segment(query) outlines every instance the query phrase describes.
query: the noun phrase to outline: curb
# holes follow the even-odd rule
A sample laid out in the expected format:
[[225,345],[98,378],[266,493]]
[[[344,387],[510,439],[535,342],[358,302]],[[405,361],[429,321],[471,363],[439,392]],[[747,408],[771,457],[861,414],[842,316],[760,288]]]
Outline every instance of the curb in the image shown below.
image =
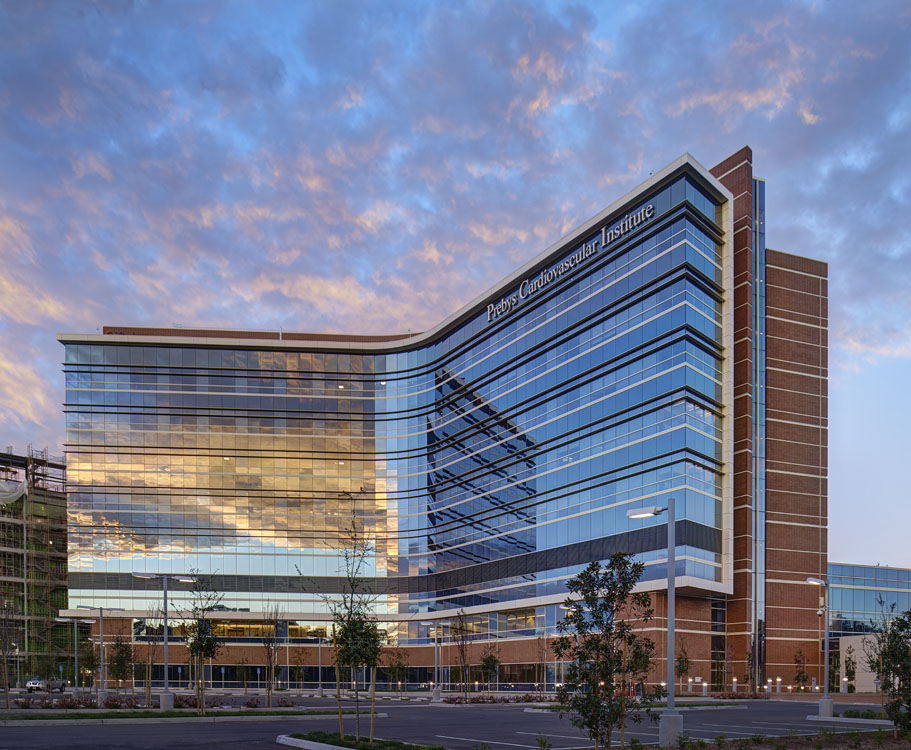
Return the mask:
[[[675,710],[682,711],[703,711],[726,710],[746,710],[748,707],[744,705],[729,705],[707,706],[694,706],[690,707],[677,705]],[[557,709],[537,708],[524,708],[523,711],[527,713],[557,713]],[[661,712],[667,710],[664,706],[651,706],[652,712]],[[636,710],[631,708],[630,711]]]
[[299,748],[306,750],[340,750],[340,746],[331,745],[302,739],[294,738],[288,735],[279,735],[276,739],[276,743],[283,745]]
[[807,721],[830,722],[864,725],[885,727],[892,728],[894,723],[890,720],[853,718],[832,716],[834,717],[821,717],[818,715],[807,715]]
[[[0,726],[86,726],[109,725],[128,725],[174,723],[197,723],[206,724],[257,721],[271,721],[337,719],[337,714],[308,715],[304,714],[289,714],[287,715],[248,716],[209,716],[146,718],[64,719],[2,720]],[[375,718],[388,718],[388,713],[376,712]],[[343,718],[354,718],[349,714],[345,714]]]

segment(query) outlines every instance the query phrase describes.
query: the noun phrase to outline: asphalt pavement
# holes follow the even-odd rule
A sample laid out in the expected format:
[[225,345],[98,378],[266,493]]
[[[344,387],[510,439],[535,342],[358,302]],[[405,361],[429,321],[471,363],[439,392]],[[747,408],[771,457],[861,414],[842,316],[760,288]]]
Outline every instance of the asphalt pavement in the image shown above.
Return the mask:
[[[252,718],[241,722],[196,724],[187,722],[173,723],[164,720],[151,724],[115,724],[84,726],[9,726],[0,728],[0,750],[38,749],[47,750],[149,750],[163,748],[170,750],[246,750],[281,747],[274,742],[277,735],[318,730],[336,731],[338,717],[328,716],[324,719],[261,721]],[[569,720],[552,711],[527,712],[523,704],[454,706],[434,704],[403,704],[384,700],[378,708],[390,716],[376,721],[376,737],[399,739],[415,743],[441,745],[452,750],[472,750],[486,744],[493,750],[536,749],[538,736],[546,736],[555,750],[592,747],[592,743]],[[839,731],[857,731],[860,727],[810,721],[805,717],[816,712],[816,702],[767,700],[714,707],[683,708],[685,733],[691,737],[709,740],[723,734],[732,739],[757,735],[815,734],[823,725]],[[647,721],[629,724],[626,738],[636,737],[644,743],[657,743],[657,726]],[[309,707],[326,709],[334,702],[313,700],[307,701]],[[346,733],[354,730],[354,717],[345,716]],[[369,717],[361,716],[362,733],[367,731]],[[619,744],[619,733],[615,734],[613,744]]]

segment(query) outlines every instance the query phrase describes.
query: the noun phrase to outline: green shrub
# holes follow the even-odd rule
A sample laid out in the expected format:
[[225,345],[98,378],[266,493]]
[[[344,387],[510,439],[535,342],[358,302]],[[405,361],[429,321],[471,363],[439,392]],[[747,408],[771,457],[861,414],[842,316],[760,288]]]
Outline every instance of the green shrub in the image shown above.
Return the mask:
[[839,716],[846,718],[873,719],[882,719],[886,717],[880,711],[869,709],[846,709]]
[[[318,731],[312,731],[305,734],[291,734],[294,738],[307,740],[349,748],[353,750],[447,750],[441,746],[435,746],[413,745],[393,740],[375,740],[371,746],[365,739],[359,743],[348,737],[342,740],[337,733]],[[480,746],[476,746],[476,750],[490,750],[490,747],[483,742]]]

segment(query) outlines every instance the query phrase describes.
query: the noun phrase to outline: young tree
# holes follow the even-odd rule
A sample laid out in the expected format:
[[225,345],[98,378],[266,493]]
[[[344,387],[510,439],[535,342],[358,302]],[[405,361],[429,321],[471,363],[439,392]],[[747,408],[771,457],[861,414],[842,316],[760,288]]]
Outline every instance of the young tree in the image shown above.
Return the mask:
[[680,693],[683,694],[684,690],[684,685],[683,681],[690,671],[691,663],[685,646],[682,646],[675,660],[675,674],[680,684]]
[[460,608],[455,617],[451,629],[451,633],[456,646],[456,650],[459,667],[459,676],[463,694],[465,701],[468,702],[469,692],[469,671],[470,667],[469,658],[469,631],[464,613]]
[[862,647],[865,662],[869,671],[875,674],[880,686],[881,698],[884,707],[885,691],[882,656],[886,646],[891,620],[894,616],[896,606],[894,601],[887,610],[884,599],[881,595],[877,595],[876,602],[879,609],[878,618],[869,620],[873,632],[869,636],[865,636],[862,641]]
[[830,693],[837,692],[839,688],[841,665],[841,656],[839,651],[832,650],[829,655],[829,689]]
[[49,678],[54,676],[55,666],[55,657],[51,654],[46,653],[33,657],[33,670],[37,676],[44,678]]
[[108,663],[108,671],[111,677],[117,681],[117,692],[123,681],[129,681],[132,688],[132,679],[134,659],[134,651],[130,639],[121,634],[116,634],[109,648]]
[[236,670],[237,677],[242,683],[245,697],[247,694],[247,681],[249,677],[249,666],[248,668],[249,661],[247,657],[242,657],[239,661]]
[[403,648],[396,646],[387,652],[385,664],[389,681],[397,684],[401,698],[403,694],[403,690],[407,690],[408,662],[408,657],[407,652]]
[[265,667],[266,693],[266,707],[272,707],[272,696],[274,687],[276,666],[280,644],[278,632],[282,618],[282,612],[278,604],[271,606],[267,605],[262,621],[262,644]]
[[493,690],[492,684],[497,676],[500,662],[499,655],[499,647],[492,642],[488,642],[484,648],[481,660],[481,670],[486,683],[488,687],[488,692],[492,694]]
[[886,632],[881,655],[883,688],[888,698],[885,707],[886,715],[893,721],[896,734],[899,729],[911,733],[911,609],[893,619]]
[[[634,593],[633,589],[643,572],[643,563],[633,563],[631,555],[616,552],[604,567],[597,561],[566,583],[571,596],[565,602],[566,616],[556,625],[560,634],[552,648],[558,658],[567,662],[566,681],[557,689],[558,699],[571,715],[573,724],[588,733],[597,749],[610,747],[611,732],[623,722],[628,702],[625,686],[629,683],[644,678],[648,671],[655,644],[636,633],[635,627],[649,620],[653,614],[648,593]],[[635,722],[642,719],[638,712],[632,715]]]
[[755,675],[754,664],[754,660],[753,656],[754,652],[752,645],[747,651],[746,656],[745,672],[743,678],[743,684],[749,686],[750,692],[755,692],[754,675]]
[[854,646],[847,646],[845,653],[845,658],[844,662],[845,672],[845,676],[847,679],[847,692],[852,693],[856,691],[855,678],[856,680],[856,668],[857,664]]
[[201,716],[205,714],[205,661],[216,657],[221,645],[215,635],[210,615],[223,599],[223,594],[216,592],[209,577],[200,575],[197,571],[191,571],[193,582],[190,599],[191,606],[189,612],[182,612],[181,616],[186,620],[184,638],[196,676],[196,689],[198,712]]
[[[340,598],[329,601],[333,622],[337,675],[339,667],[346,667],[356,672],[361,668],[375,670],[380,658],[382,643],[381,633],[376,623],[371,607],[376,597],[368,589],[362,577],[366,568],[372,547],[355,515],[343,539],[343,584]],[[360,740],[360,697],[356,678],[354,682],[355,706],[355,739]],[[373,702],[371,708],[371,742],[374,716]]]
[[97,649],[95,645],[90,639],[86,639],[80,645],[79,661],[83,687],[85,687],[85,683],[86,677],[91,677],[91,686],[95,687],[97,693],[98,682],[95,679],[100,663]]
[[[375,669],[378,662],[382,646],[380,632],[375,621],[366,615],[356,615],[337,623],[337,659],[340,664],[355,670],[362,668]],[[360,741],[360,730],[359,717],[360,713],[358,680],[354,681],[355,708],[355,729],[356,741]],[[372,728],[374,715],[371,708],[371,726]]]
[[295,677],[298,683],[298,697],[302,695],[303,684],[305,676],[307,663],[307,650],[301,647],[297,647],[293,649],[292,656],[295,672]]
[[164,620],[162,607],[158,606],[148,610],[145,618],[136,621],[134,625],[134,637],[145,636],[143,665],[145,705],[152,707],[152,680],[153,668],[163,650],[163,646],[156,635],[160,627],[163,633]]
[[799,691],[805,691],[809,681],[809,677],[806,668],[806,658],[801,649],[798,649],[793,658],[794,668],[795,666],[794,681]]
[[546,686],[546,670],[547,642],[546,637],[542,635],[535,638],[535,651],[536,655],[535,672],[535,678],[536,694],[543,698]]

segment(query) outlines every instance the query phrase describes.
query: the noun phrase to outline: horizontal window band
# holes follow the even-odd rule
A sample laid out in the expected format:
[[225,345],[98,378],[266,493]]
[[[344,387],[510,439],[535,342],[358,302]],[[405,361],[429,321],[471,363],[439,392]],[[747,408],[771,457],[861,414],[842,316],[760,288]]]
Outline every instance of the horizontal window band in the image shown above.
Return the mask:
[[[419,575],[363,578],[364,594],[376,595],[417,594],[444,592],[449,589],[512,578],[578,565],[585,565],[594,560],[605,560],[618,551],[634,554],[667,549],[667,523],[555,548],[526,553],[499,560],[480,563],[445,572]],[[217,592],[336,594],[345,590],[345,578],[341,576],[272,576],[215,574],[208,577]],[[127,591],[159,591],[160,585],[156,579],[138,579],[127,573],[80,572],[71,571],[68,576],[70,590]],[[676,522],[676,538],[678,546],[689,546],[715,553],[721,553],[722,530],[684,519]],[[189,591],[193,585],[171,582],[169,589]]]

